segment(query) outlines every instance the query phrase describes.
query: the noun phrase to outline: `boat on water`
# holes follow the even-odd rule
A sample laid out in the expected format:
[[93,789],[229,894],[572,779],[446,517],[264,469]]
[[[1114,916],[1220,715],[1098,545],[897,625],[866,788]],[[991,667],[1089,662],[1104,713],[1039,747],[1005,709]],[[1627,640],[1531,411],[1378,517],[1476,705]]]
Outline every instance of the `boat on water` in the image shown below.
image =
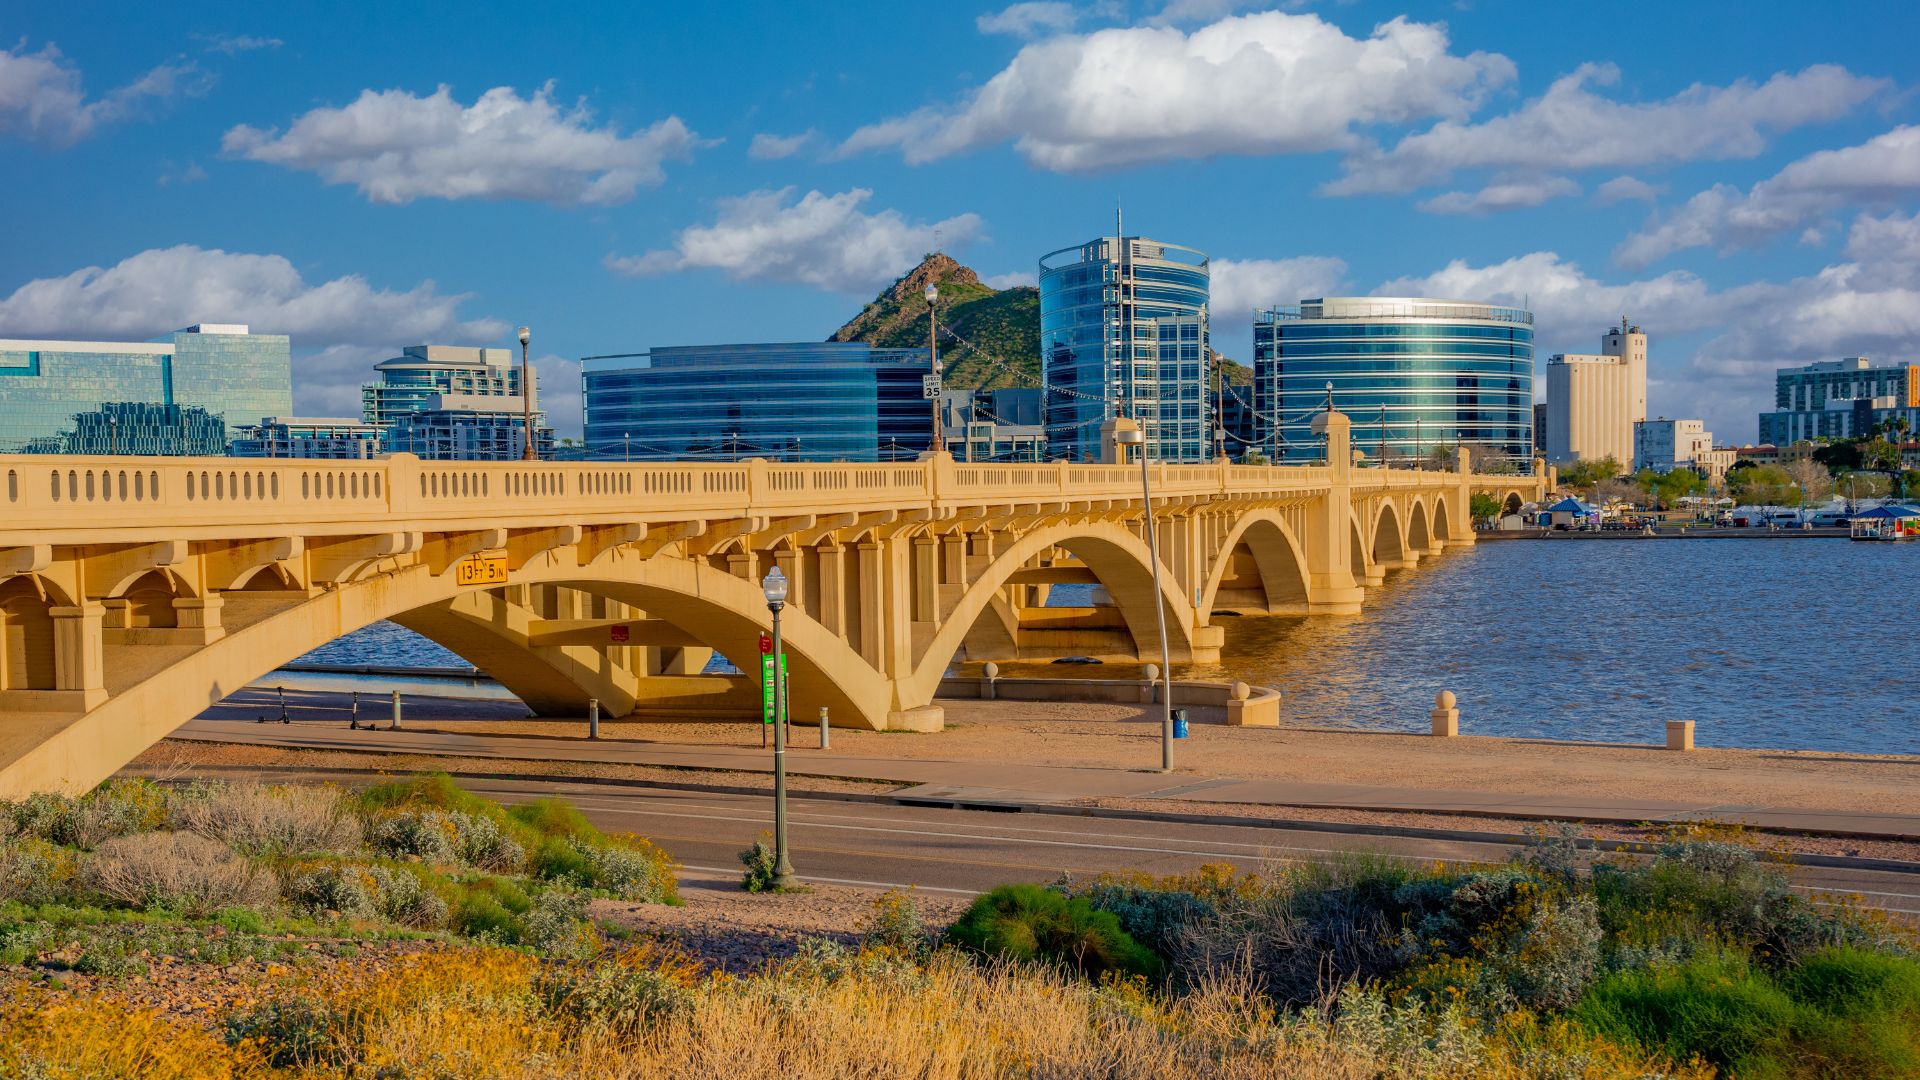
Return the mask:
[[1850,521],[1850,539],[1855,541],[1878,542],[1894,542],[1920,539],[1920,511],[1911,507],[1894,505],[1883,505],[1854,516]]

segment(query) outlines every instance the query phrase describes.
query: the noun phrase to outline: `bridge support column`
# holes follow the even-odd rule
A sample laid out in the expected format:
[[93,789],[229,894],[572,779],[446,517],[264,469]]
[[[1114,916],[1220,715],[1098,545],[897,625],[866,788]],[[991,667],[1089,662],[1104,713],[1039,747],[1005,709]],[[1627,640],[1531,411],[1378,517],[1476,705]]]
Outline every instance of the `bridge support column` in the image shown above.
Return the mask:
[[1325,497],[1306,514],[1304,545],[1308,565],[1309,593],[1307,607],[1309,614],[1357,613],[1365,595],[1355,579],[1365,571],[1353,565],[1351,531],[1354,527],[1351,484],[1350,420],[1336,411],[1324,415],[1328,452],[1328,489]]
[[99,602],[86,602],[78,605],[53,607],[49,612],[54,622],[55,644],[55,691],[60,694],[59,701],[77,711],[88,711],[105,702],[107,695],[105,684],[103,622],[106,608]]
[[884,671],[885,651],[883,647],[888,613],[886,602],[886,580],[882,545],[874,540],[856,544],[857,560],[856,590],[859,600],[857,622],[859,651],[864,659],[875,668]]
[[846,629],[845,608],[845,549],[837,544],[818,548],[818,554],[820,611],[815,615],[824,628],[837,635],[843,635]]
[[911,619],[916,622],[933,623],[938,617],[938,540],[923,536],[912,539]]

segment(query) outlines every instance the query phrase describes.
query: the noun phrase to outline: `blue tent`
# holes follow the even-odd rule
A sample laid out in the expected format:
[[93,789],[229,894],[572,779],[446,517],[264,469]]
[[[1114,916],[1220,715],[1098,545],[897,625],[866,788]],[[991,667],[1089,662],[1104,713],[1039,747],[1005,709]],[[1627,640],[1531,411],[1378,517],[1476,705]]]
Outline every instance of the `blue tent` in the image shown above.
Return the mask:
[[1583,516],[1591,515],[1597,512],[1595,508],[1572,497],[1568,497],[1546,508],[1544,512],[1549,513],[1565,513]]
[[1882,505],[1854,516],[1853,520],[1884,520],[1920,517],[1920,511],[1910,507]]

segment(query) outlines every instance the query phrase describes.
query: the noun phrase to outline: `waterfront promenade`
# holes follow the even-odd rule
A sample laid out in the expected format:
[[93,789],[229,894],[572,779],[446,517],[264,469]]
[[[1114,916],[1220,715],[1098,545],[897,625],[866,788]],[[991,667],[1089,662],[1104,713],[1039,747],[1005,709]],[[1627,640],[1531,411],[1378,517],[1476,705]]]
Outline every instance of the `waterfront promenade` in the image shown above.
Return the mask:
[[[1238,808],[1268,806],[1629,823],[1714,819],[1768,829],[1920,841],[1920,757],[1703,749],[1687,755],[1646,746],[1480,738],[1453,739],[1290,728],[1249,729],[1200,724],[1177,748],[1175,774],[1145,772],[1157,763],[1157,723],[1139,705],[946,701],[954,721],[946,732],[927,737],[835,730],[831,752],[815,750],[812,729],[797,729],[788,767],[798,775],[884,782],[939,803],[1054,805],[1113,800],[1167,812],[1233,813]],[[349,731],[342,694],[289,692],[291,724],[256,722],[277,717],[277,697],[249,690],[174,733],[177,740],[485,760],[619,763],[700,772],[760,773],[771,766],[751,723],[602,724],[602,741],[587,741],[584,723],[527,719],[513,703],[410,699],[402,730]]]

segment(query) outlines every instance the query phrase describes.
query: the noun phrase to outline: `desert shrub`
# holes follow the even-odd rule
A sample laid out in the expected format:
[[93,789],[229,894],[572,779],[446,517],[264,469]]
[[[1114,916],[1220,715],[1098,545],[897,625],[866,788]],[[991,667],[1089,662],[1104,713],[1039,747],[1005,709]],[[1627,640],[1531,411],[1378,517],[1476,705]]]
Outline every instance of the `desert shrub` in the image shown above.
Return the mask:
[[527,857],[525,848],[504,830],[493,817],[469,815],[455,812],[454,844],[457,857],[464,864],[482,869],[504,872],[519,872],[525,865]]
[[639,1036],[665,1022],[686,1017],[693,1009],[697,966],[680,959],[662,957],[644,948],[617,958],[614,963],[558,965],[544,970],[536,985],[547,1008],[569,1025],[625,1037]]
[[500,878],[478,878],[454,884],[450,905],[449,926],[463,935],[481,940],[507,944],[519,942],[522,929],[521,916],[532,909],[532,900],[517,885]]
[[350,863],[327,863],[290,871],[283,889],[283,898],[294,911],[310,916],[361,919],[379,918],[417,928],[432,929],[446,924],[450,912],[447,902],[427,887],[418,876],[403,869],[378,865]]
[[172,809],[173,827],[206,836],[253,855],[290,855],[311,852],[347,853],[357,849],[362,839],[359,821],[350,813],[344,798],[334,788],[296,785],[278,786],[249,783],[210,787],[176,799]]
[[569,836],[545,839],[528,864],[536,877],[581,888],[604,891],[622,899],[645,902],[668,903],[678,901],[673,862],[665,852],[645,840],[635,838],[601,839],[596,843]]
[[518,942],[546,955],[561,959],[584,960],[599,952],[599,937],[587,919],[588,896],[563,886],[544,890],[532,897],[531,907],[521,918],[517,933]]
[[777,854],[774,848],[761,840],[756,840],[750,847],[739,852],[738,857],[744,868],[742,886],[750,893],[772,892],[778,890]]
[[71,849],[60,847],[46,840],[28,837],[0,844],[0,902],[15,901],[31,905],[52,903],[71,898],[78,866],[77,856]]
[[1483,1016],[1497,1015],[1516,1005],[1539,1009],[1565,1009],[1577,1001],[1597,974],[1603,936],[1593,898],[1569,893],[1558,875],[1543,879],[1533,867],[1518,865],[1408,882],[1395,895],[1404,928],[1399,938],[1403,959],[1412,966],[1397,982],[1435,994],[1466,995]]
[[907,956],[919,957],[928,954],[933,940],[910,890],[889,889],[874,900],[872,914],[862,936],[863,946],[888,949]]
[[1384,978],[1409,962],[1401,936],[1403,908],[1398,898],[1404,886],[1436,875],[1411,869],[1403,862],[1361,854],[1289,867],[1268,890],[1221,906],[1216,918],[1189,925],[1179,944],[1181,975],[1192,982],[1243,971],[1254,987],[1286,1005],[1307,1006],[1338,993],[1349,984],[1363,984]]
[[159,1010],[141,1009],[100,998],[15,991],[0,1002],[0,1029],[8,1034],[0,1043],[0,1075],[21,1080],[140,1077],[144,1080],[219,1080],[260,1074],[261,1059],[248,1047],[228,1047],[216,1036],[196,1026],[182,1024]]
[[1049,888],[1023,884],[1002,886],[979,897],[947,932],[947,941],[976,954],[1025,962],[1039,962],[1061,966],[1094,979],[1106,974],[1157,976],[1163,967],[1158,957],[1127,934],[1111,912],[1101,911],[1083,898],[1069,898]]
[[314,999],[302,996],[271,1000],[229,1015],[223,1026],[224,1040],[231,1046],[254,1049],[269,1065],[280,1069],[311,1068],[342,1064],[345,1058],[344,1047],[350,1043],[352,1018]]
[[1128,934],[1163,958],[1173,959],[1187,928],[1217,916],[1218,910],[1213,901],[1186,889],[1157,887],[1137,881],[1102,876],[1083,886],[1065,881],[1054,887],[1067,896],[1082,898],[1098,909],[1112,913]]
[[1685,841],[1665,845],[1651,862],[1629,865],[1596,865],[1591,881],[1600,921],[1610,941],[1609,966],[1618,971],[1653,962],[1686,963],[1704,943],[1723,943],[1771,965],[1785,964],[1818,949],[1841,944],[1875,944],[1880,937],[1872,926],[1844,908],[1818,905],[1793,891],[1783,868],[1760,861],[1752,850],[1722,841]]
[[376,852],[394,858],[412,858],[429,864],[450,865],[459,861],[455,838],[457,826],[451,813],[434,810],[399,811],[374,819],[367,828],[367,845]]
[[276,894],[272,876],[252,866],[246,859],[216,841],[190,833],[160,832],[117,837],[103,842],[83,864],[82,877],[87,888],[116,903],[140,909],[162,908],[186,915],[202,915],[224,907],[264,905]]
[[78,798],[51,793],[36,793],[17,803],[6,804],[6,809],[16,834],[34,837],[61,845],[90,850],[109,839],[163,828],[169,818],[169,796],[167,790],[147,780],[113,780]]
[[578,809],[563,799],[548,797],[507,809],[505,814],[512,822],[543,837],[563,837],[576,839],[590,846],[604,839],[601,831],[590,823]]

